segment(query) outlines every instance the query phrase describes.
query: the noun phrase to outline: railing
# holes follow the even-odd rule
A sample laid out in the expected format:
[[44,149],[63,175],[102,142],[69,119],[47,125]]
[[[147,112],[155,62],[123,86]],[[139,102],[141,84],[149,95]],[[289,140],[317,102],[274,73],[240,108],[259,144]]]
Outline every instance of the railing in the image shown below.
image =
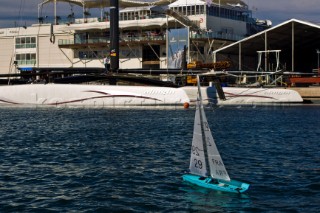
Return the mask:
[[34,43],[32,44],[16,44],[15,47],[17,49],[21,49],[32,48],[36,48],[36,44]]
[[124,36],[120,37],[120,41],[161,41],[165,40],[165,35],[149,35],[147,36]]
[[30,60],[17,60],[18,65],[35,65],[36,64],[36,60],[34,59]]
[[[246,37],[234,34],[230,34],[217,32],[211,32],[203,33],[203,32],[198,34],[196,33],[191,35],[191,39],[222,39],[226,40],[237,41],[242,39]],[[84,40],[78,40],[59,39],[58,44],[61,45],[72,45],[81,44],[79,45],[86,44],[97,44],[101,43],[106,44],[110,43],[110,38],[106,37],[108,38],[95,38]],[[121,36],[119,41],[130,42],[151,41],[165,41],[167,36],[163,35],[153,35],[137,36],[132,35],[128,36]]]
[[58,45],[73,45],[74,44],[74,40],[60,39],[58,41]]
[[[59,39],[58,41],[58,45],[70,45],[83,44],[87,44],[110,43],[110,38],[92,38],[94,39],[81,40],[77,40]],[[121,36],[120,38],[120,42],[123,41],[127,42],[136,41],[136,42],[143,41],[164,41],[166,40],[165,35],[150,35],[146,36]]]
[[[110,38],[91,38],[93,39],[89,39],[88,38],[87,43],[91,44],[98,43],[109,43],[110,42]],[[78,43],[77,41],[76,43]]]
[[[129,16],[131,15],[126,16],[122,14],[120,14],[119,19],[119,21],[135,20],[153,19],[156,18],[163,18],[167,17],[163,14],[154,14],[150,15],[134,16]],[[106,21],[104,20],[103,20],[101,21]]]
[[217,32],[206,32],[204,33],[196,33],[191,35],[191,38],[194,39],[221,39],[225,40],[238,41],[246,37],[243,36],[234,34],[233,34]]
[[[108,22],[110,21],[110,17],[102,17],[104,18],[98,17],[94,17],[88,18],[79,18],[72,20],[71,20],[68,18],[64,18],[57,21],[57,24],[61,25],[66,24],[68,25],[73,24],[73,25],[76,24],[93,23],[100,22]],[[119,21],[138,20],[150,19],[159,18],[164,18],[167,17],[163,14],[157,14],[138,16],[129,16],[131,15],[126,16],[120,13],[119,17]],[[54,24],[54,20],[52,19],[47,19],[40,22],[38,23],[40,24]]]

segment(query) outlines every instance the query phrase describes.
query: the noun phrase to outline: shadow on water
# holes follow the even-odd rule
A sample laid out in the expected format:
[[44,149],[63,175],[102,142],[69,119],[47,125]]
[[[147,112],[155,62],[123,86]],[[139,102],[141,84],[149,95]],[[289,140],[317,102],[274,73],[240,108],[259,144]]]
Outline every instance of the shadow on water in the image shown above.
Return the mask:
[[250,207],[252,202],[249,195],[243,194],[229,193],[211,190],[195,186],[186,183],[182,183],[185,185],[178,188],[185,193],[184,194],[185,199],[189,204],[190,209],[202,212],[224,212],[233,211],[237,212]]

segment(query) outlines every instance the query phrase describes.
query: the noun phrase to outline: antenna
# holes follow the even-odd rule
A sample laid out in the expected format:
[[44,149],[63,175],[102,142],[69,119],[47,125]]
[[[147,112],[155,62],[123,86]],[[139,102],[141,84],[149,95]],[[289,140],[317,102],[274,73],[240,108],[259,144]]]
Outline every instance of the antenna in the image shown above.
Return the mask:
[[316,52],[318,56],[318,64],[317,62],[318,68],[317,66],[318,69],[319,74],[320,72],[320,61],[319,57],[320,51],[319,49],[316,49]]

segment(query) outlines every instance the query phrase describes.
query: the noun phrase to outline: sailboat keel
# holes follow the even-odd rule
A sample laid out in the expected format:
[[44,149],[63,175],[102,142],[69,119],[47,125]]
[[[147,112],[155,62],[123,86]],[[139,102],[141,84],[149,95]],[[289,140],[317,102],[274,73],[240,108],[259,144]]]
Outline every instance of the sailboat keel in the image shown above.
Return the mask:
[[234,180],[227,181],[214,179],[210,177],[204,177],[196,175],[190,174],[186,174],[182,176],[183,180],[192,184],[202,187],[219,191],[235,193],[243,193],[248,190],[248,189],[250,185],[249,184]]

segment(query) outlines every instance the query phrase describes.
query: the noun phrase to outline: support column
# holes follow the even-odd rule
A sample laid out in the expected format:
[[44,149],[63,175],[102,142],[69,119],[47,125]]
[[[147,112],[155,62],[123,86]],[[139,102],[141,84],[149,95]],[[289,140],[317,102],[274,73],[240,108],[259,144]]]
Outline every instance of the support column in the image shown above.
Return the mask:
[[117,0],[111,0],[110,3],[110,68],[111,72],[117,72],[119,68],[119,1]]
[[268,59],[267,61],[268,57],[268,47],[267,36],[267,32],[265,32],[265,55],[264,53],[265,57],[265,66],[264,69],[266,73],[268,70]]
[[57,7],[56,3],[57,4],[56,0],[54,0],[54,24],[57,25],[57,8],[55,7]]
[[296,71],[295,70],[294,65],[295,65],[294,60],[294,54],[295,56],[294,47],[295,49],[294,45],[295,41],[294,34],[295,30],[294,29],[294,22],[292,22],[292,66],[291,64],[292,68],[292,72]]
[[241,41],[239,44],[239,60],[238,58],[239,62],[239,66],[238,69],[241,70],[242,70],[242,50]]

